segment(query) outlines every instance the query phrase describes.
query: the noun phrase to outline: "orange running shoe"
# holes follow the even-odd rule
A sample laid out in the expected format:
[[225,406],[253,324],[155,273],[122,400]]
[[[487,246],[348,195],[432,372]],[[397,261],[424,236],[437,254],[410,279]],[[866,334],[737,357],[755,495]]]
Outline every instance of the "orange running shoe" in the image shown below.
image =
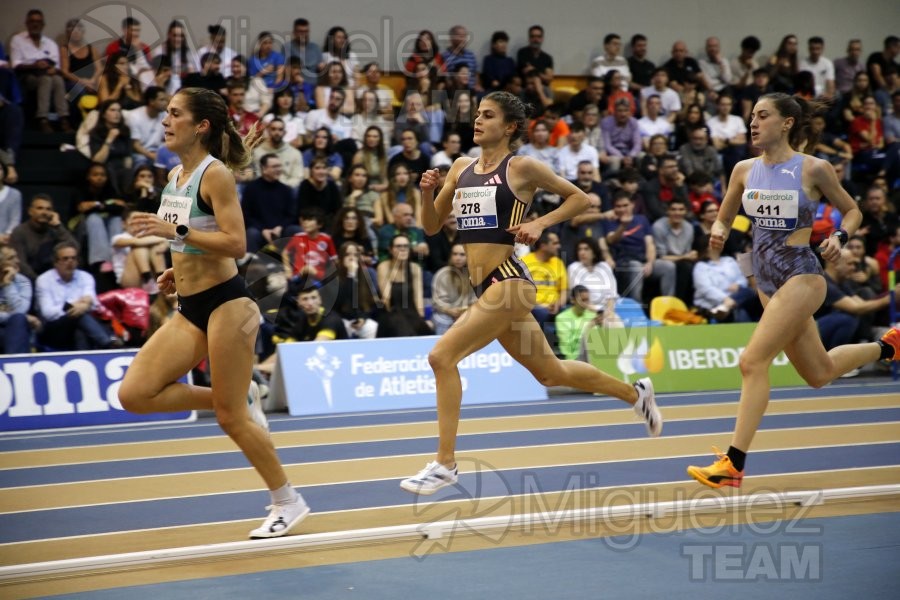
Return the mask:
[[694,479],[703,484],[713,488],[719,488],[725,486],[740,487],[743,476],[743,471],[738,471],[734,468],[730,459],[727,455],[721,452],[717,447],[713,446],[713,450],[717,456],[717,460],[711,465],[707,467],[703,467],[691,466],[687,467],[687,473]]
[[886,360],[893,361],[900,361],[900,328],[895,326],[887,331],[882,337],[881,340],[893,347],[894,353],[892,357]]

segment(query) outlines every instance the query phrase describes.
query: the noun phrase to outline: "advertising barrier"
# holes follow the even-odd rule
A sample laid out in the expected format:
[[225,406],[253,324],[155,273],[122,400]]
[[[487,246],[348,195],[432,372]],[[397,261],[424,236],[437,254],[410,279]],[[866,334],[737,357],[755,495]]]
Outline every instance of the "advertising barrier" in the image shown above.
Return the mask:
[[175,413],[140,415],[125,411],[118,401],[118,391],[122,379],[137,351],[127,350],[9,355],[0,355],[0,432],[4,432],[137,423],[157,423],[161,421],[192,421],[197,417],[194,411]]
[[[278,345],[278,358],[272,393],[285,399],[291,415],[303,415],[413,408],[433,408],[435,404],[435,381],[427,357],[437,338],[433,336],[422,337],[318,342],[285,343]],[[459,365],[462,382],[464,405],[546,399],[547,391],[495,341],[464,359]]]
[[[614,376],[633,382],[642,377],[652,377],[656,392],[673,392],[740,389],[741,375],[739,368],[739,357],[757,324],[716,324],[710,325],[616,328],[592,328],[587,335],[586,344],[589,361],[597,367]],[[770,378],[772,386],[796,386],[805,384],[784,354],[780,352],[770,369]]]

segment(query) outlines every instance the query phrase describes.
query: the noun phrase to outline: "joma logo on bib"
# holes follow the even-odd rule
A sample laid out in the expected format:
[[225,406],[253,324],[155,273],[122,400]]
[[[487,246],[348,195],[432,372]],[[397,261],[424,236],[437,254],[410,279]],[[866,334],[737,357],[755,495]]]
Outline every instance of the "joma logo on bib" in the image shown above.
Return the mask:
[[457,219],[458,227],[461,231],[479,229],[496,229],[498,225],[498,220],[496,202],[497,187],[493,186],[483,186],[481,187],[469,187],[457,189],[453,202],[453,212]]
[[763,229],[787,231],[795,229],[797,224],[799,207],[799,192],[795,190],[761,190],[751,189],[744,192],[742,199],[743,208],[747,216],[753,220],[755,226]]

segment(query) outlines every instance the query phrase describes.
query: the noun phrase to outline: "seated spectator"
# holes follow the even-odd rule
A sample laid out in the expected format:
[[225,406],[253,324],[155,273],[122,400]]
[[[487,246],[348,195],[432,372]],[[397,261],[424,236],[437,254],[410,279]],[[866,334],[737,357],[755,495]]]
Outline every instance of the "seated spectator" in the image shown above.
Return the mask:
[[615,108],[617,103],[622,102],[627,102],[629,107],[629,115],[634,118],[638,110],[638,104],[635,98],[627,88],[627,78],[623,76],[620,72],[613,70],[608,72],[604,79],[605,85],[606,95],[603,102],[603,108],[607,114],[611,115],[615,114]]
[[149,87],[154,76],[154,72],[150,64],[151,58],[151,52],[149,46],[141,41],[140,37],[141,29],[141,22],[133,16],[123,18],[122,25],[123,36],[107,45],[105,55],[108,59],[115,54],[120,53],[125,55],[129,64],[129,73],[131,77],[145,87]]
[[604,260],[597,239],[587,237],[579,240],[576,245],[576,261],[569,264],[567,268],[567,277],[572,296],[576,296],[576,289],[581,288],[588,293],[588,304],[596,311],[606,311],[606,314],[613,314],[615,302],[618,298],[617,282],[611,266]]
[[698,127],[691,132],[689,142],[679,148],[678,168],[680,173],[686,176],[698,171],[706,173],[721,182],[723,175],[721,163],[722,159],[714,147],[710,144],[709,133],[705,127]]
[[669,141],[666,135],[657,134],[650,137],[647,143],[647,152],[643,155],[637,168],[644,179],[651,180],[658,177],[659,169],[660,164],[663,158],[669,157],[668,149]]
[[663,66],[667,72],[669,80],[669,86],[677,92],[681,93],[687,83],[696,85],[698,81],[702,81],[703,75],[699,64],[696,59],[688,55],[688,49],[687,44],[680,40],[673,43],[671,53],[671,57]]
[[82,110],[89,110],[98,102],[97,95],[101,71],[97,67],[99,63],[99,57],[93,46],[84,40],[85,25],[80,19],[69,19],[66,24],[66,32],[65,44],[60,53],[60,73],[65,80],[70,105],[82,107]]
[[15,250],[4,243],[0,243],[0,346],[3,354],[18,354],[31,352],[31,333],[41,327],[41,320],[29,313],[32,304],[33,290],[31,281],[24,275],[19,272],[19,259]]
[[[825,265],[824,270],[827,287],[825,300],[814,316],[824,345],[827,350],[864,339],[869,340],[874,339],[871,329],[871,315],[886,308],[890,301],[890,295],[886,294],[878,298],[866,300],[854,294],[846,284],[851,274],[856,270],[858,260],[848,249],[842,249],[840,259],[835,262],[828,261]],[[893,290],[895,294],[900,294],[900,284]]]
[[393,156],[388,163],[388,168],[389,172],[393,171],[395,165],[401,164],[405,166],[410,176],[411,183],[415,184],[424,172],[430,168],[430,157],[423,152],[419,147],[420,139],[414,129],[404,129],[400,135],[400,141],[402,148],[401,152]]
[[530,156],[542,162],[551,168],[554,173],[559,173],[559,148],[549,143],[550,139],[550,131],[546,122],[539,120],[533,126],[529,138],[529,143],[525,144],[519,148],[517,154],[523,156]]
[[140,84],[137,80],[133,80],[129,73],[129,59],[124,53],[116,53],[107,57],[105,65],[99,81],[98,98],[99,102],[116,101],[126,110],[131,110],[137,108],[141,105],[142,99]]
[[148,165],[144,164],[135,169],[133,179],[126,191],[126,204],[129,208],[138,212],[145,212],[156,213],[160,205],[160,190],[156,186],[154,170]]
[[600,110],[592,104],[585,107],[581,114],[582,117],[581,121],[585,129],[585,142],[590,146],[597,150],[601,166],[601,172],[605,170],[610,161],[605,148],[603,140],[602,130],[600,126]]
[[712,143],[721,156],[725,181],[729,177],[735,165],[747,156],[747,125],[741,117],[732,114],[734,102],[730,96],[723,94],[718,97],[717,104],[717,114],[706,122]]
[[593,167],[594,176],[599,179],[600,168],[599,153],[594,147],[584,143],[585,139],[585,129],[583,123],[575,122],[570,125],[570,132],[565,146],[559,150],[559,167],[561,176],[570,180],[574,180],[578,178],[579,165],[585,161]]
[[[364,267],[369,267],[375,263],[375,255],[371,236],[362,212],[358,208],[351,206],[344,206],[337,214],[334,220],[331,237],[335,246],[339,249],[347,242],[352,242],[360,249],[355,254]],[[361,167],[356,167],[362,171]]]
[[309,164],[309,176],[300,185],[298,193],[298,207],[301,213],[304,209],[316,207],[323,212],[326,226],[330,225],[333,218],[343,205],[344,201],[340,190],[336,183],[329,177],[327,159],[320,157],[315,157]]
[[[302,162],[308,170],[314,159],[321,159],[325,161],[328,171],[329,178],[333,181],[339,181],[343,172],[344,166],[344,161],[340,154],[335,151],[334,144],[331,133],[327,127],[320,127],[314,131],[311,147],[304,151],[302,157]],[[308,178],[311,174],[307,171],[306,175]]]
[[647,114],[647,103],[650,97],[654,95],[660,97],[660,107],[659,114],[667,119],[670,123],[674,123],[682,109],[681,97],[678,92],[668,86],[669,80],[668,72],[662,66],[654,70],[651,82],[651,86],[644,88],[641,92],[641,97],[642,113]]
[[605,148],[612,161],[611,168],[615,170],[636,166],[636,162],[643,149],[638,121],[631,114],[631,106],[627,100],[621,99],[615,105],[614,114],[604,118],[601,123]]
[[849,129],[848,141],[854,154],[852,173],[854,177],[864,174],[869,177],[879,172],[883,166],[885,141],[883,128],[880,116],[880,112],[874,97],[869,96],[864,98],[862,114],[854,118]]
[[650,220],[654,221],[666,215],[666,207],[669,202],[676,198],[687,201],[687,190],[684,184],[685,176],[679,169],[678,163],[674,157],[665,157],[660,161],[659,173],[657,177],[642,184],[640,189],[645,205],[645,213]]
[[860,71],[854,78],[852,87],[849,92],[843,95],[840,106],[843,118],[847,125],[853,122],[855,118],[862,115],[863,111],[863,102],[866,97],[873,96],[869,74],[864,71]]
[[163,189],[168,181],[169,175],[172,170],[181,164],[180,159],[177,154],[170,150],[165,145],[161,145],[157,153],[157,159],[153,162],[154,178],[157,188]]
[[674,199],[667,204],[667,216],[656,220],[652,226],[654,241],[656,245],[658,260],[671,264],[675,272],[675,295],[689,306],[693,300],[692,277],[693,267],[698,257],[698,253],[693,248],[693,227],[686,219],[688,212],[687,203],[682,200]]
[[288,58],[288,77],[287,86],[285,90],[289,91],[294,101],[293,108],[296,112],[298,117],[302,119],[305,127],[305,120],[310,110],[315,107],[315,86],[306,79],[314,80],[314,77],[307,78],[302,60],[299,56],[293,55]]
[[95,163],[88,168],[84,185],[75,199],[69,226],[76,238],[86,250],[86,257],[92,274],[96,277],[102,272],[110,272],[112,255],[111,239],[123,231],[122,215],[125,208],[125,201],[120,198],[110,183],[106,165]]
[[68,119],[69,111],[64,80],[59,72],[60,58],[59,47],[54,41],[42,33],[45,25],[43,12],[38,9],[28,10],[25,23],[27,29],[13,36],[10,45],[10,62],[25,90],[37,93],[37,106],[35,116],[42,131],[46,133],[54,131],[48,120],[51,104],[59,119],[60,128],[67,133],[73,131]]
[[378,286],[382,294],[383,309],[379,315],[378,334],[379,338],[431,335],[433,331],[424,318],[423,272],[420,266],[411,260],[412,241],[404,233],[398,233],[391,238],[389,246],[389,257],[379,263],[377,268]]
[[616,273],[621,294],[643,303],[643,288],[644,280],[650,277],[659,278],[662,295],[671,296],[675,294],[675,264],[657,259],[657,252],[652,229],[647,217],[633,214],[633,204],[627,191],[621,190],[614,194],[614,208],[616,220],[603,222],[606,233],[606,241],[616,263]]
[[341,317],[349,337],[361,339],[371,339],[376,337],[378,328],[376,319],[378,308],[377,302],[378,294],[374,281],[374,271],[365,265],[363,249],[351,240],[339,245],[336,269],[337,279],[337,291],[333,311]]
[[266,127],[266,136],[253,151],[254,166],[259,165],[263,156],[271,154],[276,156],[281,164],[279,181],[292,189],[296,189],[305,176],[304,169],[304,160],[300,152],[285,140],[286,132],[286,123],[279,118],[272,118]]
[[645,149],[649,147],[649,142],[652,137],[656,135],[662,135],[667,139],[674,131],[673,125],[668,119],[661,115],[661,101],[659,96],[655,95],[651,95],[646,102],[646,108],[644,112],[644,116],[638,120],[638,125]]
[[556,319],[556,326],[559,350],[563,357],[567,360],[574,360],[587,361],[586,337],[590,328],[602,326],[604,321],[603,305],[599,306],[590,303],[590,294],[586,287],[579,285],[572,287],[571,296],[571,306],[560,312]]
[[[365,131],[362,142],[362,146],[353,157],[352,165],[362,165],[367,171],[368,189],[379,194],[387,189],[387,168],[388,162],[386,149],[385,134],[383,130],[376,126],[369,126]],[[372,215],[367,215],[370,219]]]
[[169,249],[169,239],[151,236],[139,237],[137,228],[134,223],[134,211],[125,217],[125,231],[112,237],[112,265],[118,285],[123,288],[141,288],[151,296],[159,293],[156,278],[166,270],[166,255]]
[[169,98],[164,89],[151,86],[143,93],[144,105],[129,111],[123,111],[124,122],[130,129],[133,146],[133,164],[138,165],[142,163],[152,165],[156,160],[156,156],[160,147],[164,145],[164,129],[162,122],[166,114]]
[[774,91],[792,94],[794,77],[798,71],[799,58],[798,53],[798,41],[796,36],[791,33],[783,37],[776,52],[769,58],[769,65]]
[[282,253],[283,262],[289,275],[303,281],[313,281],[320,282],[324,280],[328,269],[337,256],[337,252],[333,241],[330,235],[322,231],[324,223],[321,211],[305,209],[301,211],[300,220],[302,231],[293,235],[287,243]]
[[610,33],[605,36],[603,42],[604,50],[603,54],[593,59],[591,65],[591,75],[598,77],[605,77],[612,71],[618,72],[625,80],[617,84],[620,89],[627,89],[627,85],[630,80],[630,73],[628,61],[621,54],[621,38],[618,34]]
[[853,155],[852,150],[849,144],[844,140],[826,129],[826,121],[824,115],[814,115],[810,121],[810,131],[818,140],[814,150],[815,156],[827,160],[835,162],[838,160],[853,160]]
[[411,250],[410,261],[421,264],[429,254],[429,248],[424,230],[416,225],[414,211],[411,205],[407,203],[396,203],[391,210],[393,221],[385,224],[378,228],[378,258],[380,262],[390,258],[391,240],[398,235],[402,235],[411,241]]
[[746,86],[742,91],[740,96],[741,116],[745,123],[749,123],[751,111],[760,97],[773,91],[770,81],[769,71],[765,68],[758,68],[751,73],[753,77],[751,85]]
[[451,166],[456,159],[462,156],[460,134],[453,131],[445,131],[442,140],[442,150],[438,152],[431,157],[431,167],[436,168],[443,165],[447,166]]
[[411,207],[417,226],[421,226],[422,211],[421,204],[421,194],[406,164],[398,162],[392,164],[389,168],[389,187],[380,197],[375,204],[373,221],[374,227],[379,228],[386,223],[395,206],[399,204],[406,204]]
[[[346,73],[340,62],[329,62],[321,73],[318,79],[314,94],[316,107],[323,107],[329,106],[332,93],[337,90],[346,90],[351,86]],[[337,108],[340,113],[344,115],[352,115],[355,111],[355,99],[353,94],[345,93],[340,96],[341,103]]]
[[606,110],[606,105],[601,103],[604,97],[605,85],[603,78],[591,75],[587,78],[586,87],[575,94],[569,100],[567,110],[575,121],[583,121],[583,113],[586,107],[593,106],[597,108],[598,113]]
[[444,222],[439,232],[433,235],[427,236],[427,243],[429,251],[425,264],[427,271],[434,273],[449,264],[452,257],[452,248],[458,243],[459,239],[458,224],[455,216],[451,213]]
[[[856,262],[856,269],[849,275],[847,283],[854,294],[866,299],[872,299],[883,290],[880,274],[881,269],[878,260],[865,254],[865,239],[858,235],[854,235],[848,241],[846,247],[851,253]],[[900,238],[896,238],[899,245]],[[894,231],[900,231],[899,227]]]
[[371,189],[368,182],[369,176],[367,169],[361,164],[355,164],[351,169],[346,181],[344,206],[356,208],[360,213],[362,220],[360,225],[368,230],[371,226],[374,215],[375,206],[378,202],[380,197],[379,193]]
[[587,195],[590,203],[586,210],[560,225],[561,257],[567,264],[576,258],[576,243],[583,238],[588,237],[599,241],[601,250],[606,248],[602,228],[601,221],[614,218],[612,207],[611,193],[605,183],[597,181],[596,168],[589,162],[585,161],[578,165],[577,178],[572,182]]
[[549,145],[554,147],[561,148],[566,144],[569,131],[568,124],[561,118],[565,107],[560,103],[550,105],[546,108],[540,117],[532,121],[529,127],[529,139],[533,139],[531,132],[537,123],[543,121],[546,125],[549,132]]
[[16,104],[11,102],[0,91],[0,177],[6,184],[13,185],[18,182],[18,173],[16,169],[16,159],[23,142],[24,126],[25,121],[22,109]]
[[410,55],[406,62],[404,71],[408,76],[412,76],[417,70],[417,66],[421,64],[427,69],[435,69],[443,72],[444,68],[444,62],[437,44],[434,34],[429,30],[423,30],[418,33],[416,38]]
[[552,89],[544,84],[541,75],[545,71],[535,71],[523,76],[523,88],[521,94],[522,101],[534,107],[534,117],[539,117],[545,114],[547,109],[554,104]]
[[[322,48],[322,64],[327,65],[336,62],[343,66],[349,85],[350,92],[355,91],[360,71],[360,64],[356,53],[352,50],[348,35],[345,29],[339,26],[332,26],[327,33]],[[349,96],[355,96],[352,92]]]
[[457,133],[460,137],[460,148],[463,153],[468,153],[474,145],[473,136],[474,138],[474,115],[472,95],[470,91],[463,90],[456,93],[452,99],[447,113],[441,140],[444,133]]
[[10,244],[15,249],[20,260],[20,271],[33,281],[42,273],[52,268],[55,263],[53,248],[61,242],[75,243],[74,236],[62,225],[59,215],[54,209],[51,197],[45,194],[37,194],[31,198],[28,211],[28,220],[15,227],[10,235]]
[[686,105],[683,111],[679,116],[676,123],[674,147],[678,148],[685,144],[689,143],[691,133],[698,128],[702,128],[706,129],[705,121],[706,119],[703,107],[699,104],[695,104]]
[[218,92],[224,96],[227,92],[227,82],[225,76],[221,73],[222,61],[220,55],[213,52],[207,52],[200,57],[200,71],[189,73],[182,78],[182,87],[196,87]]
[[[697,251],[702,256],[709,244],[711,229],[717,218],[718,212],[718,203],[713,201],[706,201],[701,204],[698,214],[698,220],[694,225],[694,245],[693,249]],[[733,228],[731,228],[729,235],[725,242],[724,248],[721,253],[723,256],[734,257],[739,253],[747,251],[749,243],[749,237]]]
[[484,56],[481,76],[482,80],[482,86],[486,92],[497,91],[501,89],[504,82],[516,72],[516,66],[514,61],[507,53],[509,37],[505,31],[495,31],[491,37],[490,54]]
[[693,305],[700,309],[719,322],[749,322],[753,320],[749,309],[756,311],[755,305],[758,301],[756,291],[751,287],[735,259],[729,256],[722,256],[721,251],[708,245],[702,254],[702,258],[693,267],[692,279],[694,288]]
[[652,76],[656,68],[655,64],[646,58],[648,47],[647,37],[639,33],[633,35],[630,41],[631,54],[628,58],[628,64],[631,75],[630,91],[637,96],[643,88],[651,85]]
[[888,241],[894,226],[899,222],[897,214],[889,210],[885,192],[880,186],[870,185],[859,205],[863,218],[857,233],[864,236],[866,241],[866,255],[875,256],[881,246]]
[[196,53],[188,47],[184,24],[177,20],[172,20],[168,26],[166,39],[155,49],[154,56],[166,56],[169,60],[172,67],[175,88],[188,87],[185,82],[188,75],[198,72],[200,67]]
[[54,267],[40,275],[35,282],[35,286],[38,309],[44,325],[38,336],[40,342],[57,350],[85,350],[121,347],[122,342],[114,336],[90,313],[99,306],[93,277],[88,273],[78,269],[78,248],[74,243],[62,242],[53,247]]
[[531,312],[545,333],[552,333],[552,329],[545,329],[544,325],[553,320],[566,304],[568,287],[566,267],[559,257],[560,241],[557,234],[545,230],[534,246],[534,251],[524,256],[521,261],[527,266],[536,286],[536,302]]
[[717,207],[719,204],[719,198],[717,197],[712,177],[706,172],[697,170],[693,172],[684,179],[688,190],[688,204],[690,212],[689,215],[692,220],[700,215],[701,209],[704,203],[711,202]]
[[269,153],[262,156],[260,160],[262,175],[256,179],[247,184],[243,192],[241,206],[246,233],[248,253],[256,253],[265,246],[274,242],[280,238],[290,238],[300,231],[297,222],[299,212],[293,190],[280,181],[281,161],[277,155]]
[[248,61],[248,73],[251,78],[256,77],[261,77],[268,89],[276,89],[282,86],[286,79],[285,65],[286,61],[284,55],[274,49],[274,40],[271,32],[263,31],[258,36],[254,53]]
[[754,72],[759,69],[759,63],[754,57],[761,47],[760,39],[753,35],[744,37],[741,41],[740,46],[741,50],[739,54],[731,59],[730,66],[732,74],[731,85],[735,92],[735,99],[738,100],[742,97],[742,93],[744,89],[751,85],[754,76]]
[[377,62],[370,62],[363,66],[361,70],[364,79],[361,87],[356,91],[357,99],[363,98],[367,92],[375,94],[375,99],[374,106],[376,111],[381,114],[381,118],[390,120],[393,116],[393,111],[395,107],[399,107],[400,103],[396,97],[393,88],[383,83],[382,82],[383,73]]
[[452,247],[449,263],[445,266],[437,270],[432,281],[432,298],[433,314],[432,319],[436,335],[443,335],[465,312],[476,300],[467,269],[465,245],[455,243]]
[[12,233],[15,228],[21,224],[22,210],[22,196],[20,191],[15,188],[5,185],[2,177],[0,177],[0,244],[8,244]]
[[252,126],[261,119],[256,113],[246,110],[244,104],[247,93],[247,85],[236,81],[228,83],[227,92],[227,99],[229,116],[233,121],[235,128],[242,137],[248,134]]
[[89,132],[89,157],[92,162],[105,165],[108,172],[111,185],[117,194],[123,194],[130,179],[133,161],[132,156],[135,146],[130,130],[124,119],[121,106],[116,100],[108,100],[100,103],[97,110],[98,115],[96,124]]
[[382,134],[382,139],[385,135],[389,138],[393,135],[394,125],[392,111],[387,118],[379,103],[378,93],[366,88],[361,94],[357,103],[357,111],[352,118],[352,139],[360,146],[364,145],[366,132],[372,127],[377,127]]
[[[405,146],[402,135],[407,131],[413,131],[423,152],[429,155],[433,153],[433,146],[439,143],[443,132],[446,119],[442,104],[448,97],[442,92],[438,94],[431,90],[431,98],[416,90],[407,91],[400,109],[395,120],[392,142],[395,146]],[[391,148],[392,154],[397,149]]]
[[698,62],[700,66],[706,88],[709,92],[711,99],[715,100],[723,95],[732,93],[731,83],[733,77],[730,62],[721,54],[721,43],[717,37],[711,36],[706,39],[705,46],[705,56],[700,58]]

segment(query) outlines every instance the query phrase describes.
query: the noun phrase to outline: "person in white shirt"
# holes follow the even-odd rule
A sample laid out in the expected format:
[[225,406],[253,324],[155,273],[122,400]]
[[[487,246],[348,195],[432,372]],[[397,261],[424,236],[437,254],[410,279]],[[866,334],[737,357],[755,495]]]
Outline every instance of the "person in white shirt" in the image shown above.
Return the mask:
[[583,123],[575,122],[569,126],[570,132],[567,141],[567,145],[560,149],[558,157],[559,163],[559,174],[570,181],[578,179],[578,165],[583,162],[590,162],[597,174],[599,174],[599,153],[593,146],[584,143],[585,137],[585,129]]
[[74,131],[68,121],[69,107],[66,97],[65,82],[59,70],[60,56],[58,45],[50,38],[42,34],[45,23],[42,11],[36,9],[28,10],[25,23],[27,29],[13,36],[10,45],[10,64],[27,90],[37,92],[37,106],[35,115],[43,132],[48,133],[53,131],[48,119],[52,102],[54,110],[59,117],[60,127],[65,133]]
[[726,179],[730,176],[732,169],[739,161],[744,159],[747,151],[747,126],[742,118],[731,113],[733,106],[733,99],[727,95],[720,95],[717,102],[717,114],[706,121],[712,144],[722,157],[723,172]]
[[610,33],[605,36],[603,44],[604,46],[604,54],[593,59],[591,66],[591,74],[596,77],[603,77],[610,71],[615,70],[622,75],[621,84],[623,91],[627,91],[631,77],[630,67],[626,59],[620,54],[621,48],[621,38],[618,34]]
[[721,93],[727,93],[731,84],[732,76],[731,66],[727,60],[721,53],[721,45],[718,37],[708,37],[705,46],[706,56],[698,60],[704,77],[709,87],[708,92],[714,101]]
[[807,71],[813,73],[816,97],[834,98],[836,86],[835,81],[835,67],[831,60],[823,56],[824,48],[824,39],[818,36],[814,36],[808,39],[809,56],[801,60],[798,65],[798,71]]
[[220,25],[211,25],[207,27],[210,37],[210,42],[203,48],[199,50],[198,55],[202,56],[207,53],[217,54],[221,60],[220,73],[226,79],[232,76],[232,60],[239,54],[225,45],[226,39],[226,31],[224,27]]
[[643,89],[641,93],[642,108],[642,113],[646,114],[647,111],[646,102],[650,96],[655,95],[659,97],[661,102],[660,114],[664,116],[670,123],[674,123],[678,114],[682,108],[681,96],[674,90],[668,86],[669,80],[668,72],[662,66],[654,70],[651,81],[651,86]]
[[143,163],[151,165],[156,161],[156,154],[163,142],[164,130],[162,123],[168,103],[169,97],[164,89],[151,85],[143,94],[145,105],[128,111],[124,111],[124,118],[131,132],[131,137],[134,142],[133,149],[133,163],[135,167]]
[[329,97],[327,107],[312,110],[308,113],[305,125],[307,132],[313,132],[322,127],[327,127],[332,134],[335,142],[352,137],[352,121],[340,112],[347,93],[343,88],[333,88]]
[[663,135],[668,138],[674,131],[672,123],[661,115],[661,108],[662,102],[659,96],[654,94],[647,98],[645,115],[637,121],[645,149],[649,148],[649,139],[655,135]]
[[740,43],[741,51],[739,55],[731,59],[730,64],[732,75],[731,85],[738,91],[752,84],[753,76],[753,72],[759,68],[759,64],[754,57],[761,47],[761,43],[757,36],[746,36]]

